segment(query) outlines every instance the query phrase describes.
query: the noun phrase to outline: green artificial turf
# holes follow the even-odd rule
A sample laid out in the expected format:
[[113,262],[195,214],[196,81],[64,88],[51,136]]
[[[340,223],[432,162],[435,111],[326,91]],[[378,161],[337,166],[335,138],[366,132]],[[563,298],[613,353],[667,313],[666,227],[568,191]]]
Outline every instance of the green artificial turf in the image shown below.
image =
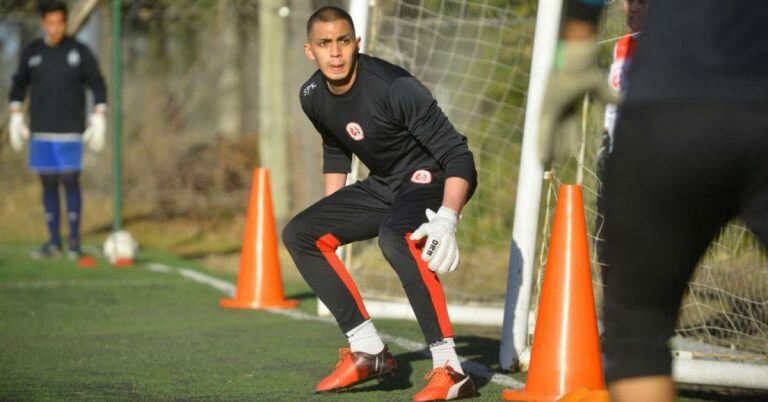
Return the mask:
[[[345,345],[345,340],[336,326],[329,322],[304,321],[266,312],[222,309],[217,305],[223,294],[215,288],[194,282],[175,273],[154,273],[141,265],[117,270],[101,262],[96,268],[84,269],[63,258],[38,261],[27,258],[29,247],[2,245],[0,252],[0,400],[226,400],[293,401],[318,400],[376,401],[409,400],[425,383],[421,376],[431,368],[431,362],[423,353],[404,350],[396,345],[390,346],[399,363],[396,379],[383,384],[371,383],[357,387],[352,392],[330,395],[313,395],[314,385],[335,366],[337,348]],[[469,358],[486,363],[495,362],[498,351],[498,340],[470,334],[462,335],[461,328],[456,328],[459,352]],[[415,321],[378,320],[377,326],[381,332],[423,342]],[[301,309],[307,312],[315,311],[314,297],[302,283],[287,283],[286,292],[302,301]],[[481,393],[479,400],[500,400],[502,386],[475,377]],[[143,258],[172,266],[202,269],[189,262],[155,253]]]
[[[193,281],[178,274],[178,269],[168,273],[152,272],[146,265],[154,262],[177,268],[190,268],[234,284],[234,275],[215,274],[192,262],[158,252],[144,252],[136,267],[121,269],[112,268],[101,260],[96,267],[85,269],[63,258],[33,260],[28,257],[31,245],[0,245],[0,400],[164,400],[325,401],[406,401],[426,383],[422,377],[431,367],[431,362],[422,351],[407,350],[394,343],[389,344],[399,365],[395,379],[381,384],[372,381],[340,394],[314,395],[313,390],[316,383],[333,369],[338,348],[347,344],[334,322],[298,319],[263,311],[221,309],[217,302],[226,295],[216,288]],[[457,349],[461,356],[496,369],[499,344],[497,329],[455,326]],[[424,339],[415,321],[375,320],[380,333],[420,342]],[[300,311],[313,316],[316,308],[315,297],[302,282],[287,282],[285,286],[287,296],[300,299]],[[479,377],[473,377],[480,393],[478,401],[501,401],[502,386]],[[688,392],[689,400],[764,400],[754,395],[747,397],[709,392]],[[514,378],[524,382],[524,374],[514,374]]]

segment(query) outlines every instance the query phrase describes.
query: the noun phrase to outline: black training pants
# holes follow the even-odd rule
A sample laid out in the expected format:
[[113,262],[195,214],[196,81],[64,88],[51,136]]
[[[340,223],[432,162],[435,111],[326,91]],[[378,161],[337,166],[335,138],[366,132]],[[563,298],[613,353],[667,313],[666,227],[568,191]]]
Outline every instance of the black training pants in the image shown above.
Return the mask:
[[426,221],[425,209],[429,208],[435,211],[441,206],[445,181],[434,174],[429,175],[431,183],[416,183],[407,179],[393,190],[389,185],[370,178],[344,188],[321,200],[300,213],[290,221],[283,231],[283,240],[302,276],[335,317],[343,332],[347,332],[360,324],[369,317],[355,284],[335,252],[339,246],[356,241],[379,237],[379,244],[384,255],[399,277],[428,344],[453,336],[453,330],[448,316],[444,294],[439,279],[421,259],[421,245],[408,240],[408,236]]
[[618,124],[614,150],[607,163],[605,196],[607,244],[605,249],[607,262],[604,314],[605,321],[604,348],[607,357],[606,380],[613,381],[624,378],[671,374],[671,357],[667,342],[673,334],[683,293],[698,261],[722,226],[738,214],[765,245],[768,239],[768,102],[677,102],[624,105]]

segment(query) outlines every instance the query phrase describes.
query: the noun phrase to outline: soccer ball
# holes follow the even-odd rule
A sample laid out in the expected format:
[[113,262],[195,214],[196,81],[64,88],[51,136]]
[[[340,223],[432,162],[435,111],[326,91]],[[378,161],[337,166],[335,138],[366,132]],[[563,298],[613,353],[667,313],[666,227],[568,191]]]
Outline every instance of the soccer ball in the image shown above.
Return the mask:
[[110,263],[114,265],[131,265],[135,259],[138,249],[138,242],[127,231],[122,230],[111,233],[104,243],[103,250],[104,254]]

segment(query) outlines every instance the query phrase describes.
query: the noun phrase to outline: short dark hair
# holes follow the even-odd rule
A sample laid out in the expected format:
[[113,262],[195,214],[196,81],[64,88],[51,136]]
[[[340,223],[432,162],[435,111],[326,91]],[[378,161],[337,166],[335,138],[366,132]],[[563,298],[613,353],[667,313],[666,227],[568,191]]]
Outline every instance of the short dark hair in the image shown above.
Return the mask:
[[46,14],[57,12],[62,12],[66,20],[68,14],[68,10],[67,6],[63,1],[55,0],[49,0],[47,1],[43,1],[39,3],[38,10],[41,18],[45,18]]
[[332,6],[324,6],[315,11],[309,18],[306,25],[307,35],[309,38],[313,24],[318,21],[325,22],[331,22],[339,20],[346,20],[350,25],[354,33],[355,31],[354,23],[351,16],[344,10],[338,7]]

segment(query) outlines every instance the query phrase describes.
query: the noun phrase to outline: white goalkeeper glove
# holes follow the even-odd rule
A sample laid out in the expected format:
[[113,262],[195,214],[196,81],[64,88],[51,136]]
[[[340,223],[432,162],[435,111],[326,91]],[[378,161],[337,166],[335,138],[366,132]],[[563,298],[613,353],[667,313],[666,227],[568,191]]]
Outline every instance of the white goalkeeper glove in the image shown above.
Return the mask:
[[578,106],[586,94],[592,95],[594,100],[615,104],[619,102],[618,94],[612,90],[605,75],[599,69],[597,63],[597,46],[591,41],[563,41],[559,43],[554,67],[550,73],[540,115],[538,139],[539,155],[545,167],[552,162],[564,159],[575,151],[580,135]]
[[428,263],[429,269],[437,273],[441,274],[454,271],[457,268],[459,260],[459,252],[456,240],[456,231],[457,223],[459,218],[457,213],[449,208],[442,206],[436,213],[429,209],[426,210],[428,222],[421,225],[416,231],[411,234],[410,239],[416,241],[420,240],[427,236],[427,241],[422,253],[421,258]]
[[97,107],[97,111],[93,112],[90,117],[88,126],[83,134],[83,140],[91,150],[98,153],[103,149],[105,140],[106,125],[105,116],[102,108],[100,111]]
[[24,142],[29,138],[30,132],[24,121],[24,114],[20,111],[12,111],[10,116],[9,127],[9,138],[11,146],[16,152],[20,152],[22,150]]

